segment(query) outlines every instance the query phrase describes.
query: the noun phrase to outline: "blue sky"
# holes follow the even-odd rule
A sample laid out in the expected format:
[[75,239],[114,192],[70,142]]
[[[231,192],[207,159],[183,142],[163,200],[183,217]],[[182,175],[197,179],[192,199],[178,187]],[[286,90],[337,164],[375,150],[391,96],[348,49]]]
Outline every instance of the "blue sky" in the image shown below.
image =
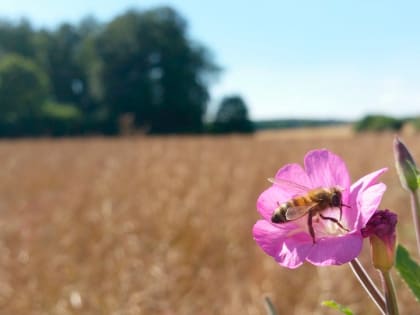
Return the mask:
[[191,37],[207,45],[212,51],[217,62],[224,68],[224,72],[211,89],[214,105],[225,94],[240,93],[249,105],[251,116],[256,119],[292,117],[357,119],[368,113],[383,113],[397,116],[420,115],[420,21],[418,17],[420,6],[418,1],[357,0],[281,1],[270,0],[250,1],[222,1],[174,0],[170,1],[92,0],[53,1],[49,0],[13,0],[0,2],[0,16],[8,18],[28,17],[36,26],[52,26],[62,21],[76,22],[85,15],[92,14],[102,21],[106,21],[130,8],[148,8],[164,4],[172,5],[189,21]]

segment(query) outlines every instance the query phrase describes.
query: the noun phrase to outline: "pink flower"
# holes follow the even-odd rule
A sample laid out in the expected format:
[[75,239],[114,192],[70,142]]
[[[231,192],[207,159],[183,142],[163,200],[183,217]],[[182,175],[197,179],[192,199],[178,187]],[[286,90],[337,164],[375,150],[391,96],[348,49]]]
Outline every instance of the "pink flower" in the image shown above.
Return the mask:
[[[313,150],[306,154],[304,161],[305,170],[298,164],[287,164],[277,172],[275,179],[279,182],[293,182],[297,185],[284,185],[274,184],[260,195],[257,202],[257,208],[263,219],[254,224],[253,233],[254,239],[262,249],[282,266],[290,268],[298,268],[305,260],[317,266],[338,265],[348,262],[357,257],[361,250],[363,239],[361,231],[378,207],[386,187],[383,183],[377,183],[378,177],[385,172],[385,168],[366,175],[351,185],[349,173],[345,164],[340,157],[327,150]],[[298,219],[276,224],[271,221],[273,213],[282,204],[305,194],[298,185],[307,187],[308,189],[337,187],[341,191],[342,215],[340,219],[340,208],[329,208],[321,212],[324,217],[335,218],[340,224],[314,215],[312,222],[315,238],[310,235],[308,227],[308,215],[304,215]]]

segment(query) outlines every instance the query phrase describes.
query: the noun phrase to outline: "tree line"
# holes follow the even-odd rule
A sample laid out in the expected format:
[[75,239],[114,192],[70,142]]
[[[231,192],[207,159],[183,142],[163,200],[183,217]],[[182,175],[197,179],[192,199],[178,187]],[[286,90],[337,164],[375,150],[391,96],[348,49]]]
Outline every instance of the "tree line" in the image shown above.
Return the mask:
[[414,131],[420,131],[420,116],[400,118],[379,114],[368,114],[359,120],[354,124],[354,128],[356,132],[363,132],[367,131],[372,132],[379,132],[388,131],[397,132],[401,130],[405,125],[411,125]]
[[252,132],[253,128],[244,100],[238,95],[227,96],[221,101],[213,122],[207,125],[204,120],[210,98],[209,86],[221,74],[221,69],[206,46],[189,37],[187,21],[171,7],[161,7],[144,11],[130,10],[106,23],[101,23],[89,16],[76,24],[63,23],[54,29],[35,29],[28,20],[14,21],[0,20],[0,136],[15,136],[109,134],[136,132],[153,133]]

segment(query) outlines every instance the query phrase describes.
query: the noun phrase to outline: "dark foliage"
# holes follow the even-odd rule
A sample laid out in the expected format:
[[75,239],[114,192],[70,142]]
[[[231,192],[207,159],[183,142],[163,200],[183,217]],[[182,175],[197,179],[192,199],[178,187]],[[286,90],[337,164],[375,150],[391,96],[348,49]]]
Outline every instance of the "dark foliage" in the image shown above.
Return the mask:
[[[40,134],[57,135],[100,133],[112,134],[120,131],[122,122],[127,117],[133,117],[131,127],[134,131],[139,129],[149,133],[195,133],[203,131],[203,118],[209,98],[208,86],[211,80],[219,71],[207,48],[189,38],[187,23],[175,10],[166,7],[143,11],[130,10],[106,24],[98,23],[94,18],[86,18],[76,25],[65,23],[53,30],[34,30],[28,21],[24,20],[18,23],[0,22],[0,62],[6,60],[6,56],[12,54],[26,57],[25,62],[30,62],[49,82],[47,94],[39,105],[38,98],[34,98],[38,112],[27,115],[19,121],[14,118],[4,119],[0,131],[0,136],[36,135]],[[0,112],[2,117],[12,117],[15,110],[28,109],[32,107],[19,100],[26,94],[24,84],[14,86],[12,90],[0,89]],[[13,102],[7,98],[13,94]]]
[[366,131],[374,131],[376,132],[389,130],[394,131],[400,130],[403,125],[404,120],[382,115],[367,115],[355,124],[355,130],[359,132]]
[[241,97],[237,95],[229,96],[223,98],[220,104],[212,127],[212,131],[216,133],[230,133],[234,132],[245,133],[252,133],[255,129],[253,124],[249,119],[247,106],[244,101]]

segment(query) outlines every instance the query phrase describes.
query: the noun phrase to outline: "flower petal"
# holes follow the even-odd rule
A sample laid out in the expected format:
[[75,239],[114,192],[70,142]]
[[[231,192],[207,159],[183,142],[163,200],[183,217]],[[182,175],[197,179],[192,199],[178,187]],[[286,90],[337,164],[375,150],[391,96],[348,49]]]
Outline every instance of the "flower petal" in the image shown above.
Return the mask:
[[360,205],[358,200],[358,196],[363,187],[363,183],[359,182],[358,186],[352,185],[351,190],[352,188],[351,194],[350,192],[349,199],[347,205],[350,207],[348,208],[343,209],[343,221],[347,227],[351,230],[353,230],[357,228],[357,224],[358,218],[360,215]]
[[312,249],[307,258],[308,261],[315,265],[319,266],[336,265],[340,265],[348,262],[358,256],[362,248],[363,239],[359,232],[352,234],[348,234],[344,236],[340,237],[331,237],[318,240],[314,245]]
[[360,216],[360,208],[362,205],[363,201],[360,197],[364,190],[370,186],[376,184],[378,177],[384,173],[388,168],[384,168],[373,172],[361,178],[351,185],[349,199],[346,204],[351,208],[343,208],[343,220],[348,228],[354,229],[359,228],[357,223]]
[[294,237],[290,237],[285,240],[282,245],[283,245],[279,254],[275,258],[278,263],[283,266],[289,268],[294,269],[302,265],[310,252],[313,246],[312,239],[308,233],[301,232],[299,233],[292,236]]
[[271,256],[275,257],[280,252],[282,245],[284,241],[288,236],[289,231],[286,229],[280,228],[271,224],[267,221],[263,220],[258,220],[253,228],[253,235],[254,239],[257,243],[264,251],[266,253]]
[[364,190],[360,192],[358,196],[359,210],[360,213],[357,219],[356,228],[359,229],[363,228],[378,208],[382,198],[383,194],[386,189],[386,184],[380,183],[375,185],[371,186]]
[[353,191],[354,188],[361,185],[366,188],[369,186],[376,184],[377,182],[378,177],[380,176],[388,170],[388,168],[383,168],[376,171],[370,173],[364,176],[351,185],[351,189],[349,190]]
[[267,189],[258,197],[257,204],[257,209],[263,218],[271,222],[271,217],[274,211],[280,204],[289,199],[285,194],[281,188],[275,185],[273,185]]
[[260,220],[253,226],[253,233],[254,239],[257,243],[264,251],[266,253],[271,256],[281,265],[293,269],[298,267],[304,263],[306,257],[312,246],[312,240],[308,234],[303,232],[293,234],[293,229],[288,225],[283,225],[275,226],[264,220]]
[[[352,185],[350,189],[350,196],[349,205],[352,208],[347,211],[343,212],[343,218],[344,222],[347,222],[347,226],[352,228],[358,229],[362,228],[367,221],[373,213],[378,207],[382,197],[383,191],[380,190],[386,187],[377,187],[378,191],[376,192],[379,199],[375,201],[370,199],[376,196],[373,195],[371,196],[366,196],[366,201],[373,204],[369,205],[365,205],[363,197],[364,195],[364,191],[371,186],[376,184],[378,177],[388,170],[384,168],[373,172],[361,178]],[[363,219],[359,220],[360,216]],[[352,209],[359,209],[357,211]],[[370,191],[373,193],[375,191]],[[374,202],[378,202],[377,204]]]
[[310,179],[313,188],[322,187],[328,187],[339,186],[346,190],[350,185],[350,176],[344,161],[338,156],[327,150],[323,149],[324,150],[314,150],[309,152],[305,157],[304,162],[306,171]]
[[[275,176],[275,179],[283,180],[288,181],[283,184],[279,183],[278,185],[284,192],[287,197],[287,201],[297,195],[301,195],[305,193],[312,188],[311,183],[308,176],[303,168],[298,164],[287,164],[278,171]],[[291,183],[295,183],[297,185],[289,184]]]

